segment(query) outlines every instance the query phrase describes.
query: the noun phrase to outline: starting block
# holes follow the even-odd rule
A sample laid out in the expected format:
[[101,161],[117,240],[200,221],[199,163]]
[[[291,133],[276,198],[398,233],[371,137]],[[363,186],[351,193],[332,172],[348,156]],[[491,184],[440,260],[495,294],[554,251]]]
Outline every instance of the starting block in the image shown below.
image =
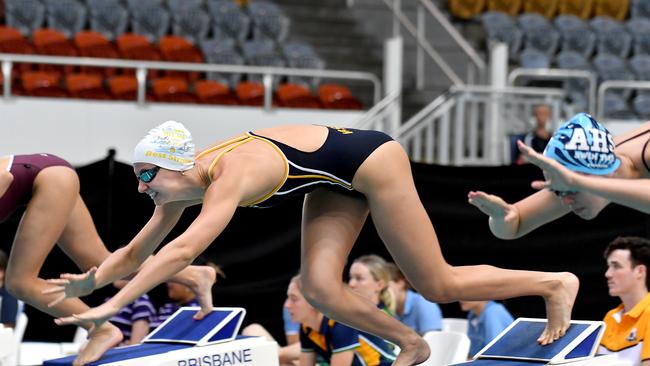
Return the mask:
[[[277,344],[260,337],[236,337],[245,314],[245,308],[217,308],[200,320],[193,320],[193,315],[201,308],[197,307],[182,307],[157,328],[144,338],[140,344],[111,349],[99,360],[87,365],[124,366],[148,365],[155,366],[235,366],[239,365],[258,366],[278,366]],[[75,356],[44,361],[43,366],[71,366]]]
[[520,366],[553,365],[563,364],[567,366],[629,366],[628,362],[619,360],[614,355],[602,356],[595,356],[599,344],[605,329],[605,323],[598,321],[571,321],[571,325],[564,336],[549,345],[542,346],[537,343],[537,339],[546,326],[546,319],[519,318],[475,355],[472,361],[456,364],[466,366]]

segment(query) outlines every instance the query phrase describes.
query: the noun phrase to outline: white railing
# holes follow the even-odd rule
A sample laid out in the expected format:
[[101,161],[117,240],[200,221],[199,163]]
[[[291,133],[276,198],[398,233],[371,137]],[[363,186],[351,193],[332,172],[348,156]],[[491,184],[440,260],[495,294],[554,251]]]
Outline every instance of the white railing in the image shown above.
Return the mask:
[[413,161],[446,165],[496,165],[509,163],[509,135],[524,132],[520,126],[526,127],[533,106],[539,104],[548,104],[551,108],[553,120],[559,121],[561,108],[565,94],[561,89],[541,88],[511,87],[496,90],[486,86],[468,86],[464,87],[453,87],[448,94],[440,96],[398,129],[394,136],[405,148]]
[[362,129],[366,129],[382,131],[392,136],[394,135],[401,122],[400,119],[400,111],[401,105],[400,101],[401,93],[398,91],[394,91],[385,97],[380,102],[376,104],[360,118],[353,123],[351,127]]
[[597,95],[597,77],[595,73],[590,71],[566,69],[539,69],[517,68],[509,73],[508,80],[508,85],[517,86],[517,81],[522,78],[527,81],[534,80],[553,80],[564,81],[573,79],[582,80],[586,80],[588,84],[587,95],[588,106],[587,108],[589,113],[596,116]]
[[613,89],[634,91],[637,90],[650,90],[650,81],[635,81],[613,80],[609,80],[601,83],[598,88],[597,107],[597,111],[595,115],[597,120],[603,121],[607,118],[604,114],[604,103],[606,92]]
[[26,55],[0,53],[0,59],[2,74],[4,78],[3,97],[8,99],[11,95],[11,74],[13,64],[22,63],[100,67],[109,67],[131,69],[135,69],[138,85],[137,104],[145,104],[147,70],[165,70],[251,74],[263,74],[263,84],[265,89],[264,100],[264,109],[271,109],[272,101],[272,82],[273,76],[296,76],[365,81],[371,84],[373,89],[373,104],[378,103],[381,97],[382,84],[379,78],[374,74],[367,72],[309,69],[228,65],[169,62],[146,61],[94,58]]

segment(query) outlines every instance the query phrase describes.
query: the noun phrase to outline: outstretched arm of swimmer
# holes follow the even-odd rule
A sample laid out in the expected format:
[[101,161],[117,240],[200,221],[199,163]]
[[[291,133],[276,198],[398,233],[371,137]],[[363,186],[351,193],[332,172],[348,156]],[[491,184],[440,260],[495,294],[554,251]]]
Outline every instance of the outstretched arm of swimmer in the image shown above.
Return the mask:
[[116,280],[130,276],[146,261],[178,221],[188,203],[184,202],[179,202],[167,205],[156,207],[150,220],[128,245],[113,252],[98,268],[94,267],[85,273],[79,274],[64,273],[57,279],[51,279],[47,281],[54,286],[43,293],[59,294],[58,298],[51,302],[48,306],[53,306],[66,298],[85,296],[94,290],[102,287]]
[[580,191],[592,193],[611,201],[637,210],[646,213],[650,213],[650,179],[626,179],[589,175],[578,174],[563,166],[554,160],[544,156],[520,143],[520,149],[524,158],[545,171],[546,181],[533,181],[532,187],[538,189],[551,189],[559,191]]
[[[57,324],[77,324],[87,321],[92,321],[96,327],[109,319],[121,308],[134,301],[138,297],[169,278],[190,264],[224,229],[232,217],[241,199],[238,180],[223,177],[212,183],[206,192],[202,209],[200,214],[185,232],[166,245],[154,256],[143,265],[133,279],[113,297],[103,304],[84,313],[57,319]],[[194,315],[197,319],[202,317],[206,314],[202,311]]]

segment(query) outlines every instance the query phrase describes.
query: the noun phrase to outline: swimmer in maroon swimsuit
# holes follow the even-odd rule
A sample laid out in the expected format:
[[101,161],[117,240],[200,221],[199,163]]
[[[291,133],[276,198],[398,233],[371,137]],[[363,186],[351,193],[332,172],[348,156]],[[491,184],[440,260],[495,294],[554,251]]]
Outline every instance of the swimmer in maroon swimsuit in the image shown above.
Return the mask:
[[[50,285],[38,276],[45,259],[56,243],[81,269],[86,271],[100,265],[110,254],[99,237],[87,208],[79,195],[79,180],[73,168],[67,161],[50,154],[0,156],[0,222],[7,220],[19,207],[26,206],[24,213],[13,242],[6,272],[6,286],[16,297],[53,316],[58,317],[87,311],[88,307],[79,298],[67,299],[59,294],[45,291]],[[97,359],[108,349],[118,344],[122,337],[120,331],[109,322],[89,331],[89,339],[82,349],[74,365],[82,365]],[[215,279],[214,269],[206,266],[194,267],[175,279],[191,286],[211,308],[211,287]],[[88,329],[93,325],[89,322],[81,325]]]

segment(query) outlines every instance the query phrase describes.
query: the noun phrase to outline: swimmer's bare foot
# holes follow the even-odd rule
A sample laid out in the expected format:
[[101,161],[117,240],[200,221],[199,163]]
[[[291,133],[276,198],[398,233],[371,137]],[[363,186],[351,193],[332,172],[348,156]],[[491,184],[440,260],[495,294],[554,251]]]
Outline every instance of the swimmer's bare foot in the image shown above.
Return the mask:
[[191,289],[196,295],[196,301],[201,305],[201,310],[195,314],[194,319],[201,319],[210,312],[213,310],[212,293],[212,287],[216,281],[217,274],[215,269],[209,266],[192,266],[188,268],[192,269],[191,281],[192,279]]
[[72,366],[81,366],[97,360],[107,351],[121,342],[123,337],[121,331],[115,326],[109,323],[104,323],[96,329],[94,329],[89,333],[89,337],[88,339],[81,348],[78,355],[74,361]]
[[400,352],[392,366],[409,366],[418,365],[424,362],[429,359],[430,354],[430,350],[428,345],[424,339],[418,337],[417,341],[411,346],[405,346],[401,347]]
[[546,309],[548,320],[547,325],[541,336],[536,340],[542,345],[546,345],[551,343],[563,336],[570,325],[571,313],[579,287],[579,281],[576,276],[567,272],[555,274],[556,279],[552,281],[550,296],[545,297]]

